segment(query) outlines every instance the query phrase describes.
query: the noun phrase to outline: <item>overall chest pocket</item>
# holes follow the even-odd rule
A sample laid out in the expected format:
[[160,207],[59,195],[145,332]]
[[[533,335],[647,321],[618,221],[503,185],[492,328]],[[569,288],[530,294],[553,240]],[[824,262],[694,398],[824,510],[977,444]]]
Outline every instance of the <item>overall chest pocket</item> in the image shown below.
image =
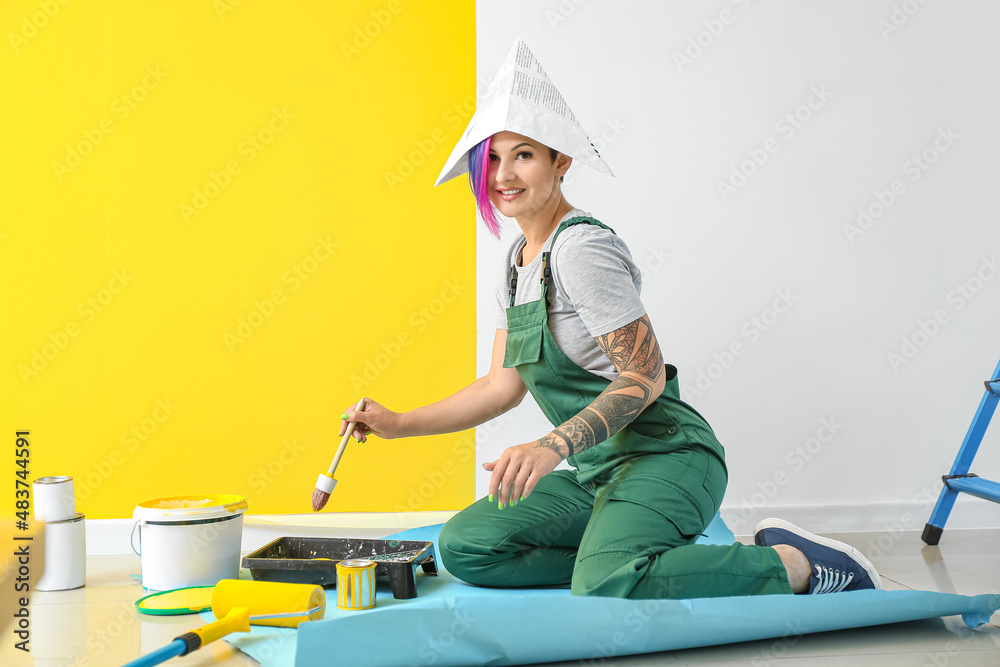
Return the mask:
[[541,355],[542,341],[547,314],[544,299],[511,307],[506,310],[508,326],[505,354],[504,367],[511,368],[521,365],[538,361]]
[[520,365],[538,361],[540,357],[543,331],[541,326],[520,326],[508,328],[504,364],[504,368],[513,368]]

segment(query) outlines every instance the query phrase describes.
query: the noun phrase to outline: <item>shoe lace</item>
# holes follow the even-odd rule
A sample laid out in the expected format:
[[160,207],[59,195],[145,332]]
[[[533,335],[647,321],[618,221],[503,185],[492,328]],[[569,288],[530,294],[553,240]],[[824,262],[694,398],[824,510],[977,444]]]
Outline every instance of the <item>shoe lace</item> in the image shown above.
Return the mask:
[[810,594],[821,594],[841,592],[853,581],[854,574],[819,565],[815,565],[815,575],[817,582]]

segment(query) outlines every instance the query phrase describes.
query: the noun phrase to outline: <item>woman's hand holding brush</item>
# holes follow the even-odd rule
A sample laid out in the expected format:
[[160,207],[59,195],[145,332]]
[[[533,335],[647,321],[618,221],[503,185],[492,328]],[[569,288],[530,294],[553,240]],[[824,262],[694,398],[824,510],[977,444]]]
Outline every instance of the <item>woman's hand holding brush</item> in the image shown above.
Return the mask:
[[363,409],[358,409],[354,406],[350,407],[341,415],[342,423],[338,434],[343,437],[349,428],[353,429],[352,435],[359,442],[365,442],[368,435],[374,435],[383,439],[391,439],[404,436],[399,425],[401,415],[386,408],[370,399],[366,399]]
[[341,441],[327,473],[320,473],[311,500],[313,510],[318,511],[324,508],[337,483],[334,474],[344,453],[347,443],[352,435],[360,442],[364,442],[367,435],[372,433],[387,438],[395,437],[394,433],[379,429],[377,425],[385,421],[398,421],[398,415],[363,397],[354,408],[347,411],[342,415],[343,422],[340,429]]
[[[343,455],[351,434],[351,430],[355,424],[352,420],[343,431],[341,440],[329,469],[327,473],[320,473],[314,490],[311,499],[313,510],[318,511],[325,507],[337,483],[334,475],[337,467]],[[365,406],[366,400],[363,396],[356,406],[355,411],[361,411]]]

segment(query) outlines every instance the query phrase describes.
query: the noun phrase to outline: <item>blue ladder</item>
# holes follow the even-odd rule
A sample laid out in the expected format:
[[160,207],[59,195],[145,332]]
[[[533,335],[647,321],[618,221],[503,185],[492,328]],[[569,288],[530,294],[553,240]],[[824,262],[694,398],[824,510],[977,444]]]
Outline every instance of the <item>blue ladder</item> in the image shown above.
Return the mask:
[[937,545],[958,493],[964,493],[994,502],[1000,502],[1000,483],[984,479],[969,471],[987,428],[1000,400],[1000,363],[991,379],[984,382],[986,390],[952,467],[950,474],[942,477],[944,487],[928,522],[925,526],[921,538],[927,545]]

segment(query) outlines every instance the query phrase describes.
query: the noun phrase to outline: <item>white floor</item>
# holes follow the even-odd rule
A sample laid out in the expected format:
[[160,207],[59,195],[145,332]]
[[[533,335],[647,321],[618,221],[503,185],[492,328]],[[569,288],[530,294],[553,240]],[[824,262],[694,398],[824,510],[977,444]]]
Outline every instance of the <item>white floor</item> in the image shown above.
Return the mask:
[[[119,665],[170,642],[174,637],[201,624],[189,616],[162,617],[137,615],[133,604],[144,592],[137,578],[139,558],[131,554],[88,555],[86,587],[73,591],[34,593],[31,598],[31,655],[16,650],[9,628],[0,635],[0,665],[68,666],[85,667]],[[592,663],[607,666],[695,665],[818,666],[850,664],[864,666],[884,665],[953,667],[1000,665],[1000,612],[987,625],[969,631],[958,617],[905,623],[640,656],[615,657]],[[946,530],[939,546],[931,547],[921,542],[918,531],[897,534],[876,562],[886,589],[918,589],[971,595],[1000,592],[1000,529],[966,530]],[[408,527],[430,523],[425,515],[412,517],[407,526],[398,515],[389,520],[345,517],[337,524],[334,514],[323,514],[324,519],[294,531],[274,521],[251,521],[246,528],[260,544],[280,534],[302,534],[381,537]],[[223,642],[217,642],[193,654],[167,663],[180,665],[257,665],[254,661]],[[871,553],[877,533],[827,534]],[[557,664],[565,666],[587,664],[575,661]],[[288,522],[300,523],[301,517],[288,517]]]

